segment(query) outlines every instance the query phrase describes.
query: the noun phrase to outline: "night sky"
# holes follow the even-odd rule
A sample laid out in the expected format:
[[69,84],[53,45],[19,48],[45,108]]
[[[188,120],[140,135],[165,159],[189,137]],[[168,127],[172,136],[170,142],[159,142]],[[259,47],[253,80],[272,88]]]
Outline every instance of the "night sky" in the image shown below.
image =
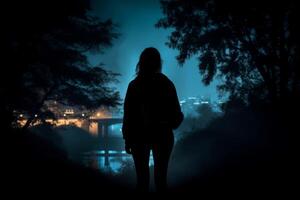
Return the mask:
[[160,51],[163,61],[163,71],[174,83],[177,89],[179,99],[183,99],[192,96],[202,96],[209,97],[213,100],[216,100],[218,96],[215,88],[217,82],[213,82],[210,86],[204,86],[201,82],[201,78],[197,66],[196,58],[192,58],[181,67],[178,64],[176,60],[177,51],[166,46],[166,41],[171,30],[159,29],[155,28],[155,23],[163,16],[160,7],[159,0],[100,0],[92,0],[91,5],[93,14],[104,20],[111,18],[118,26],[118,31],[120,35],[118,39],[114,41],[113,46],[105,51],[102,55],[96,54],[90,55],[89,58],[90,62],[94,65],[101,63],[105,63],[105,68],[122,75],[118,78],[119,82],[116,87],[120,92],[121,98],[123,99],[125,95],[128,83],[135,77],[135,68],[140,54],[144,48],[152,46],[156,48]]

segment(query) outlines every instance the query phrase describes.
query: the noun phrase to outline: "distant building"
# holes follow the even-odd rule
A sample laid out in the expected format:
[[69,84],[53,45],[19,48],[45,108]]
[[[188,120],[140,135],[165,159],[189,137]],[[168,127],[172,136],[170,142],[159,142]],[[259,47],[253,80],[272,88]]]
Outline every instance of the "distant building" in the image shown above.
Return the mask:
[[182,112],[186,115],[194,115],[197,113],[195,112],[197,108],[198,107],[202,104],[211,104],[210,99],[206,97],[202,96],[198,97],[192,96],[194,97],[189,97],[185,99],[180,100],[180,105],[182,109]]
[[[103,106],[93,110],[89,110],[81,108],[64,105],[59,103],[55,101],[46,101],[45,104],[45,110],[48,110],[53,114],[49,115],[42,115],[34,114],[35,119],[31,125],[34,126],[43,123],[43,121],[54,125],[55,126],[75,126],[83,129],[89,132],[91,135],[98,136],[99,132],[99,125],[102,126],[102,121],[119,118],[120,119],[122,116],[120,108],[108,108]],[[27,121],[30,116],[26,113],[22,113],[16,111],[14,112],[17,117],[16,123],[21,127],[25,125]],[[119,125],[114,125],[110,126],[111,132],[118,132],[119,135],[120,130]]]

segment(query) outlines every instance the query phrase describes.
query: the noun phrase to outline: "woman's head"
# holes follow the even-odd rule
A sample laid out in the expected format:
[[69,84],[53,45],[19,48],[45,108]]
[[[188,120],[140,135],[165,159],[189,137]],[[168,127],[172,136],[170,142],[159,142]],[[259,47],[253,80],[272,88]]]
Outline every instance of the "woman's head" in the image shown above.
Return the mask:
[[156,73],[161,72],[162,64],[162,62],[161,57],[159,52],[156,48],[150,47],[145,49],[144,49],[140,56],[139,61],[136,67],[136,74],[139,75],[150,75]]

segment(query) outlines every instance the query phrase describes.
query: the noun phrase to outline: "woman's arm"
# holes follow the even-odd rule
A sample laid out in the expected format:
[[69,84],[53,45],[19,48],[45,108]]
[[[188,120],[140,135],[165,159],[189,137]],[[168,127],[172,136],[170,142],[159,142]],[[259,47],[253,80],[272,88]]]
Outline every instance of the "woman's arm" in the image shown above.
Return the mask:
[[184,118],[184,116],[181,110],[180,104],[178,99],[178,95],[177,94],[176,89],[173,83],[171,85],[171,93],[170,98],[171,96],[172,113],[171,118],[172,116],[172,127],[173,129],[177,129],[182,122]]
[[129,84],[126,94],[124,102],[124,109],[123,122],[122,129],[123,139],[127,140],[128,142],[130,139],[130,112],[131,106],[130,106],[132,99],[131,84]]

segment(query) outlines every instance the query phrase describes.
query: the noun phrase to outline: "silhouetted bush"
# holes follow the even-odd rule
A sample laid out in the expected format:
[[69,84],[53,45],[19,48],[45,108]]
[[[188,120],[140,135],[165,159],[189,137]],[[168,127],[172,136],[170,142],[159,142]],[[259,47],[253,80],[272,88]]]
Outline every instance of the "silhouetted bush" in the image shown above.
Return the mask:
[[237,192],[250,192],[257,193],[260,191],[266,192],[275,189],[284,190],[289,186],[288,181],[292,174],[289,156],[289,136],[287,126],[281,119],[282,114],[275,112],[256,112],[249,110],[244,110],[237,112],[229,112],[222,117],[215,120],[206,128],[194,132],[185,138],[178,142],[174,149],[170,172],[170,179],[176,187],[174,191],[191,192],[205,192],[224,191],[234,194]]

